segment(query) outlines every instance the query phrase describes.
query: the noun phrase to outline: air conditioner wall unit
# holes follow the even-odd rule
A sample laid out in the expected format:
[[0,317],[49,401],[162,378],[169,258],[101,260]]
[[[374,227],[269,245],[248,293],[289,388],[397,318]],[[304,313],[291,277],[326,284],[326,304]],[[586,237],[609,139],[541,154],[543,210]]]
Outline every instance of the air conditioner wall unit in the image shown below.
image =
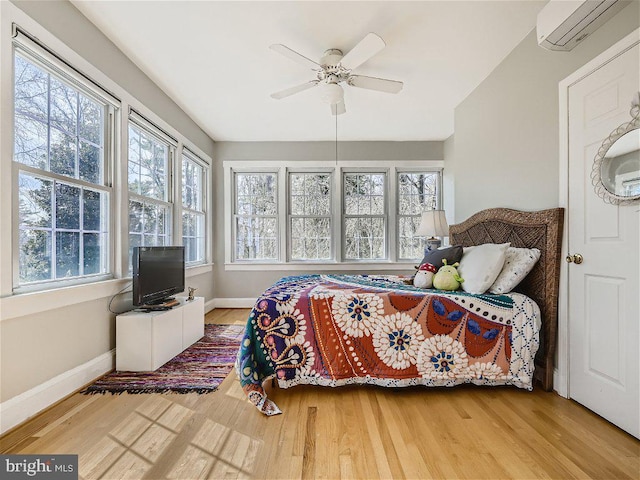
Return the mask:
[[537,34],[538,44],[542,47],[552,50],[569,51],[631,2],[627,0],[551,0],[537,15]]

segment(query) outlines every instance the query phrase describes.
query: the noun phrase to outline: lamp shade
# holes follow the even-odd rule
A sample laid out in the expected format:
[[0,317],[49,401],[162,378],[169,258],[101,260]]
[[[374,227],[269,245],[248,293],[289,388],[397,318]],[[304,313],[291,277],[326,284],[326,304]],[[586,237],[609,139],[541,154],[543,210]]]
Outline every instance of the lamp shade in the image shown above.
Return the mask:
[[415,233],[416,236],[435,237],[439,237],[448,236],[448,225],[446,219],[444,210],[429,210],[422,213],[421,221]]
[[337,104],[343,100],[344,96],[344,92],[341,86],[337,84],[332,82],[324,83],[319,85],[320,89],[320,94],[322,101],[330,105]]

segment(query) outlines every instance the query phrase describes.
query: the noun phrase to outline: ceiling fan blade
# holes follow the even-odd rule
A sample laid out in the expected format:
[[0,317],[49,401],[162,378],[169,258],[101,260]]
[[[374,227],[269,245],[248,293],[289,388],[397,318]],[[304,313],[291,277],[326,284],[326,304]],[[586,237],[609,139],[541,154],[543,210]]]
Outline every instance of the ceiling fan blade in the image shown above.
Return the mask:
[[314,70],[321,69],[321,66],[316,62],[298,53],[282,44],[272,44],[269,48],[302,65],[309,67]]
[[340,115],[346,113],[346,109],[344,101],[338,102],[340,103],[330,105],[332,115],[337,116],[335,115]]
[[403,87],[403,82],[399,81],[384,79],[373,77],[357,75],[351,75],[348,80],[348,84],[355,87],[380,91],[388,93],[397,93],[401,91]]
[[320,82],[317,80],[313,80],[308,82],[292,87],[276,92],[270,95],[273,99],[281,99],[295,94],[316,86]]
[[351,70],[356,68],[368,60],[384,48],[386,44],[379,36],[374,33],[369,33],[350,51],[341,59],[341,63],[344,68]]

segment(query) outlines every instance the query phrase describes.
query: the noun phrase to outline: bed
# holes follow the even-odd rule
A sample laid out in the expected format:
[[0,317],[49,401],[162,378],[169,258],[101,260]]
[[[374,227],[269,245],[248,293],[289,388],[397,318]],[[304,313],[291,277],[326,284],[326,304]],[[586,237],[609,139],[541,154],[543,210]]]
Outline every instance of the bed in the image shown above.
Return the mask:
[[545,390],[553,389],[553,365],[557,325],[557,307],[563,210],[558,208],[534,212],[499,209],[485,210],[450,228],[450,244],[467,246],[508,243],[515,247],[540,249],[540,258],[526,278],[509,294],[499,295],[417,289],[400,276],[384,275],[304,275],[285,277],[266,290],[257,300],[250,314],[236,363],[239,380],[250,401],[267,416],[281,412],[267,396],[261,384],[269,378],[276,380],[280,389],[302,384],[329,386],[363,384],[396,387],[417,385],[447,387],[465,383],[484,385],[510,385],[531,390],[536,378]]

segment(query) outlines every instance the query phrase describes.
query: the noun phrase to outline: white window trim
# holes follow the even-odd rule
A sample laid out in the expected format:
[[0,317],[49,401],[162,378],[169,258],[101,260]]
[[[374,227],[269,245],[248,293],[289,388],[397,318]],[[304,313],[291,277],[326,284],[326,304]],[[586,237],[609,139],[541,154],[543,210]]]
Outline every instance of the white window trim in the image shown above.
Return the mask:
[[[147,121],[143,121],[139,115],[128,117],[128,122],[138,128],[138,129],[154,138],[159,142],[167,146],[168,151],[168,155],[166,167],[167,173],[166,198],[162,199],[158,199],[129,191],[128,178],[127,176],[126,189],[129,194],[155,202],[163,202],[169,204],[175,203],[176,192],[175,191],[174,173],[177,144],[173,144],[173,138],[160,131],[151,123]],[[126,161],[128,173],[129,158],[127,153]],[[129,146],[127,137],[127,152]]]
[[[286,255],[287,263],[335,263],[337,244],[336,238],[340,237],[336,235],[335,216],[335,209],[336,205],[335,198],[336,183],[337,183],[335,170],[327,168],[300,167],[298,168],[286,168],[285,201],[286,210],[285,215],[285,240]],[[291,174],[330,174],[330,216],[311,216],[293,215],[289,213],[291,209],[290,182],[290,178]],[[330,246],[330,259],[291,260],[291,242],[289,241],[291,234],[291,222],[292,218],[329,218],[330,224],[331,239]]]
[[[64,288],[71,286],[89,284],[114,278],[112,249],[110,248],[112,231],[108,229],[107,236],[109,243],[106,253],[107,273],[89,274],[76,277],[45,280],[31,283],[19,284],[19,253],[17,249],[12,252],[13,258],[13,294],[19,294]],[[50,172],[46,175],[41,174],[39,170],[25,165],[16,165],[12,176],[13,188],[18,189],[18,175],[22,172],[79,188],[86,188],[108,194],[109,198],[108,207],[109,211],[108,218],[109,224],[113,223],[113,215],[112,211],[113,197],[112,189],[101,185],[96,185],[80,180],[72,181],[67,177]],[[14,245],[18,245],[18,237],[20,228],[18,215],[14,215],[12,222],[12,227],[14,238]],[[18,196],[16,192],[13,198],[17,200]]]
[[129,106],[129,110],[128,117],[130,121],[158,138],[164,143],[166,143],[175,149],[178,145],[179,141],[173,136],[144,115],[139,112],[133,107]]
[[[373,263],[392,260],[390,253],[394,251],[389,245],[393,242],[390,228],[391,216],[389,202],[392,186],[390,180],[390,168],[361,167],[359,168],[345,168],[340,170],[340,193],[341,197],[340,202],[341,207],[340,222],[343,233],[345,229],[345,220],[348,218],[383,218],[384,222],[384,237],[383,258],[375,259],[361,258],[363,259],[348,259],[347,262],[354,263]],[[344,179],[346,175],[360,174],[382,174],[384,177],[384,206],[382,215],[347,215],[345,209],[345,202]],[[346,247],[346,242],[341,242],[341,258],[346,259],[345,249]]]
[[[443,194],[442,190],[444,181],[443,183],[444,168],[442,167],[431,168],[415,167],[409,167],[405,168],[396,168],[394,183],[394,188],[397,188],[399,175],[403,173],[438,173],[436,189],[437,193],[436,200],[436,209],[441,209],[443,201]],[[395,200],[395,206],[393,214],[395,215],[394,226],[396,233],[394,239],[397,242],[394,246],[395,257],[401,262],[412,262],[412,259],[400,259],[399,250],[399,242],[397,241],[399,237],[399,220],[400,216],[399,209],[399,192],[396,190],[394,198]]]
[[[188,147],[209,165],[213,162],[208,155],[148,108],[126,90],[87,60],[56,37],[11,2],[0,2],[0,91],[13,92],[13,52],[12,31],[14,22],[28,32],[84,75],[112,94],[114,98],[120,100],[120,111],[114,115],[115,129],[114,143],[110,146],[114,156],[112,179],[120,185],[126,185],[126,163],[128,144],[126,114],[131,106],[178,140],[178,148]],[[13,267],[12,236],[14,229],[0,229],[0,317],[0,321],[109,297],[122,289],[131,279],[127,277],[126,268],[128,264],[127,249],[123,247],[124,237],[128,236],[127,190],[125,186],[122,194],[114,193],[111,230],[112,242],[110,253],[115,262],[113,272],[115,279],[23,294],[13,294]],[[0,100],[0,119],[2,135],[0,146],[0,158],[11,159],[13,147],[13,95],[1,95]],[[11,161],[1,161],[0,166],[0,215],[4,218],[12,218],[13,200],[13,189],[11,183],[13,166]],[[212,254],[213,248],[212,229],[210,224],[207,233],[207,264],[186,268],[186,278],[213,272]],[[212,172],[209,168],[207,181],[208,191],[212,192]]]
[[[204,246],[203,259],[199,261],[188,263],[186,268],[205,265],[208,259],[210,226],[211,222],[208,215],[209,209],[209,179],[211,175],[209,164],[189,149],[188,147],[182,146],[180,155],[177,156],[176,163],[176,172],[178,172],[179,180],[176,184],[181,190],[183,183],[182,173],[183,171],[183,158],[185,157],[202,168],[203,172],[202,184],[200,185],[201,191],[202,210],[196,210],[185,208],[182,202],[182,196],[181,192],[176,191],[175,195],[180,204],[181,217],[184,212],[204,215],[204,228],[205,242]],[[183,238],[182,225],[180,225],[180,230],[175,230],[180,232],[180,237]]]
[[[11,287],[12,295],[56,289],[108,280],[114,277],[116,269],[113,252],[114,199],[115,195],[112,179],[116,156],[113,146],[117,133],[116,118],[121,110],[121,102],[108,91],[91,79],[83,75],[73,66],[63,61],[55,54],[43,48],[13,24],[12,29],[11,54],[10,58],[11,66],[8,70],[10,78],[11,105],[9,109],[11,122],[9,148],[11,152],[7,157],[11,166],[11,219],[12,246],[11,250],[12,280]],[[18,199],[18,178],[20,171],[77,187],[84,187],[106,193],[109,199],[106,214],[108,222],[106,260],[107,273],[57,279],[21,284],[19,278],[19,252],[17,248],[19,241],[19,219],[16,211]],[[78,178],[70,177],[15,162],[13,158],[13,143],[15,125],[14,90],[14,57],[17,54],[44,71],[61,79],[83,95],[104,106],[103,147],[103,183],[95,184]]]
[[70,60],[56,48],[51,49],[43,47],[45,42],[38,43],[31,34],[16,23],[12,23],[12,32],[13,44],[22,52],[26,52],[28,56],[32,58],[34,63],[43,68],[53,72],[62,77],[77,88],[90,91],[90,95],[115,106],[120,106],[120,99],[115,95],[101,82],[94,80],[94,77],[89,74],[84,74],[85,69],[77,66],[76,62]]
[[[160,130],[152,123],[139,115],[132,115],[133,111],[130,107],[126,130],[128,135],[130,124],[167,146],[168,151],[166,169],[167,173],[166,178],[165,192],[166,198],[160,199],[146,196],[129,190],[128,165],[129,140],[127,136],[127,153],[123,160],[126,177],[121,185],[122,190],[126,191],[127,201],[126,213],[128,218],[129,210],[129,205],[131,201],[155,205],[167,209],[169,218],[166,224],[166,241],[163,245],[176,245],[175,232],[181,230],[181,215],[176,215],[176,205],[174,201],[176,196],[176,186],[174,181],[175,155],[177,147],[173,144],[173,139]],[[126,232],[120,232],[127,246],[125,256],[127,262],[124,271],[130,273],[129,253],[131,236],[127,222]],[[148,246],[142,242],[141,246]],[[144,240],[144,229],[142,235]]]
[[[276,231],[280,234],[282,225],[286,224],[286,212],[283,212],[284,190],[281,186],[286,180],[284,169],[265,168],[264,165],[260,168],[233,168],[229,170],[229,190],[224,190],[230,192],[230,203],[225,206],[225,216],[229,214],[229,226],[230,230],[225,230],[230,234],[225,237],[231,240],[231,249],[228,256],[233,259],[233,263],[249,263],[253,264],[262,263],[282,263],[283,256],[286,242],[282,240],[282,235],[278,235],[276,245],[277,259],[237,259],[235,247],[237,235],[235,217],[236,219],[236,181],[235,183],[236,174],[271,174],[275,175],[276,181],[276,204],[277,210],[275,216],[263,216],[267,218],[275,217],[276,223]],[[225,250],[225,257],[227,253]]]
[[[415,260],[397,260],[396,236],[397,226],[397,208],[388,207],[387,244],[388,258],[383,260],[342,261],[342,249],[338,243],[334,245],[335,257],[334,261],[254,261],[234,261],[232,254],[235,240],[232,236],[232,222],[234,197],[233,184],[233,171],[258,172],[263,171],[278,171],[279,178],[286,183],[286,171],[309,171],[332,170],[336,184],[332,201],[334,210],[333,227],[334,242],[341,242],[342,228],[341,210],[342,206],[342,170],[388,170],[388,191],[387,202],[396,201],[397,171],[442,171],[445,165],[443,160],[385,160],[363,161],[314,161],[312,168],[307,161],[272,161],[268,162],[251,160],[229,160],[223,162],[225,251],[225,270],[230,271],[356,271],[369,270],[392,271],[406,271],[415,264]],[[286,222],[286,191],[279,189],[279,210],[282,221]],[[282,240],[281,253],[286,253],[286,242]],[[442,180],[439,188],[442,196]]]

